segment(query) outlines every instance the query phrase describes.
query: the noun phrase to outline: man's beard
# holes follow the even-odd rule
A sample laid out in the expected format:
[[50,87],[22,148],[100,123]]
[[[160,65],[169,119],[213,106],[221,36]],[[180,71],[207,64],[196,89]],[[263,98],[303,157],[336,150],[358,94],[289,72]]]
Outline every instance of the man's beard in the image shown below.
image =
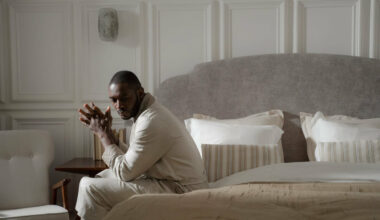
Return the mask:
[[122,111],[118,111],[119,114],[123,120],[128,120],[132,118],[133,117],[134,119],[137,115],[142,101],[140,97],[138,95],[136,91],[135,96],[136,94],[136,100],[135,104],[132,109],[130,113],[129,117],[123,117],[122,113],[124,112]]

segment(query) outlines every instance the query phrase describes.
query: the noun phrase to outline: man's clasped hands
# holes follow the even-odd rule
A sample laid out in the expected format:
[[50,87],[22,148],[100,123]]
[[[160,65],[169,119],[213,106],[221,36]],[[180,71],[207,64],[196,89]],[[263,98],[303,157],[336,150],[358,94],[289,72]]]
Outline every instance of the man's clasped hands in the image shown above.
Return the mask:
[[105,112],[103,113],[92,101],[91,106],[88,104],[84,104],[82,107],[88,111],[86,111],[82,109],[78,109],[80,116],[79,120],[94,133],[100,137],[101,138],[107,137],[105,138],[110,139],[112,139],[109,141],[113,142],[117,142],[112,132],[112,123],[111,108],[108,106]]

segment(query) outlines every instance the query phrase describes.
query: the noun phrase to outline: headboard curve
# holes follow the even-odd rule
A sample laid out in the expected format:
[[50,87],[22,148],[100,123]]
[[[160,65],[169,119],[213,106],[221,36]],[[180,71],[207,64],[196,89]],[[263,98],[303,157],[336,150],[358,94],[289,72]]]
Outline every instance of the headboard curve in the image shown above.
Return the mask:
[[286,162],[307,161],[306,142],[301,131],[299,119],[299,112],[305,112],[314,113],[319,110],[328,115],[335,114],[343,114],[363,118],[380,117],[380,60],[367,58],[339,55],[317,54],[269,54],[228,59],[199,64],[190,73],[171,78],[163,82],[155,92],[158,100],[182,120],[190,117],[195,113],[207,114],[221,119],[228,118],[236,118],[273,109],[280,109],[284,111],[285,119],[283,141],[284,154]]

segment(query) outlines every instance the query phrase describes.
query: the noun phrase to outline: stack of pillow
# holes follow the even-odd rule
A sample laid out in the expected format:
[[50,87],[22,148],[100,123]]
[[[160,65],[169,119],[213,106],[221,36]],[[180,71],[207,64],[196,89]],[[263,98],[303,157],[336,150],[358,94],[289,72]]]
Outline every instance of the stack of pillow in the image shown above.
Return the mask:
[[209,181],[212,182],[224,177],[240,171],[266,165],[277,163],[282,163],[284,160],[281,142],[282,130],[284,119],[283,112],[279,110],[273,110],[252,115],[242,118],[235,119],[219,120],[213,117],[204,115],[196,114],[191,118],[184,121],[187,129],[193,138],[203,159],[208,176]]
[[314,116],[311,114],[301,112],[300,115],[302,129],[307,142],[307,152],[310,161],[350,162],[358,162],[373,163],[380,162],[380,118],[366,119],[360,119],[342,115],[324,116],[322,112],[317,112]]
[[[262,166],[284,162],[283,149],[282,150],[281,138],[283,131],[284,116],[282,110],[270,110],[270,111],[254,114],[243,118],[233,119],[219,120],[211,116],[196,114],[192,118],[185,120],[185,126],[193,138],[196,145],[203,159],[207,173],[209,182],[213,182],[238,172]],[[344,162],[367,163],[376,163],[380,162],[380,118],[366,119],[360,119],[341,115],[325,116],[320,111],[313,115],[308,113],[301,112],[300,117],[302,130],[307,142],[307,152],[310,161]]]

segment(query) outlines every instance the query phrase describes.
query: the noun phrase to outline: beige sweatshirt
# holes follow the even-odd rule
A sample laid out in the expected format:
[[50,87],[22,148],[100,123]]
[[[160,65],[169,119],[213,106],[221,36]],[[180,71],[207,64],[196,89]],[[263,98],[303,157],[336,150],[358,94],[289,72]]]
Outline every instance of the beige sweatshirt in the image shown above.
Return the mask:
[[194,142],[182,123],[167,109],[156,101],[148,92],[143,99],[132,127],[128,149],[125,154],[117,145],[107,146],[102,157],[103,161],[107,164],[117,177],[123,181],[130,181],[142,175],[153,178],[178,182],[182,185],[203,184],[208,182],[202,160]]

